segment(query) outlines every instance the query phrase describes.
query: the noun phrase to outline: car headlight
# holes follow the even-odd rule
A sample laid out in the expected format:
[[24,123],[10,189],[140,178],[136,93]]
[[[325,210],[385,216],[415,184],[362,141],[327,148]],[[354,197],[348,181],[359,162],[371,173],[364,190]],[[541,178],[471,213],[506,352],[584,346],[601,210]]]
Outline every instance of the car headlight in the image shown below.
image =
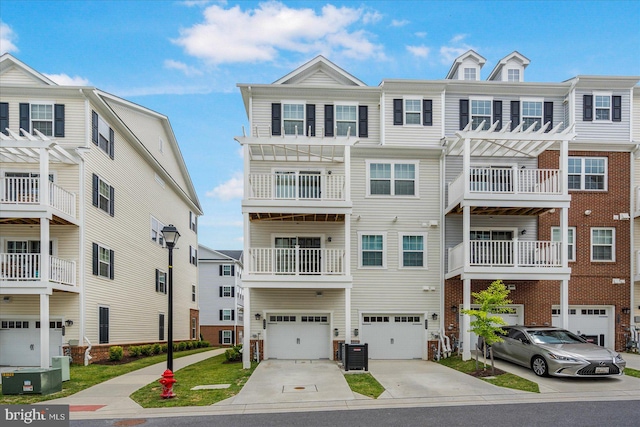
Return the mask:
[[616,363],[620,363],[624,362],[624,359],[619,355],[621,354],[616,354],[614,358],[614,360]]
[[579,363],[584,361],[575,357],[560,355],[549,352],[548,354],[551,359],[562,361]]

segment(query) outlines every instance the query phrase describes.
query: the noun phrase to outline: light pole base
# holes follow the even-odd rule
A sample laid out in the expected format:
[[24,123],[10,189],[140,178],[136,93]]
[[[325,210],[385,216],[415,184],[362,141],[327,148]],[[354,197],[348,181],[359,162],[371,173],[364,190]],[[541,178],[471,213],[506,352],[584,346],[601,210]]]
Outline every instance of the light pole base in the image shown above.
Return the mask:
[[163,390],[162,389],[161,398],[165,399],[177,397],[173,391],[173,386],[176,381],[174,378],[173,372],[168,369],[164,371],[161,379],[159,381],[162,386]]

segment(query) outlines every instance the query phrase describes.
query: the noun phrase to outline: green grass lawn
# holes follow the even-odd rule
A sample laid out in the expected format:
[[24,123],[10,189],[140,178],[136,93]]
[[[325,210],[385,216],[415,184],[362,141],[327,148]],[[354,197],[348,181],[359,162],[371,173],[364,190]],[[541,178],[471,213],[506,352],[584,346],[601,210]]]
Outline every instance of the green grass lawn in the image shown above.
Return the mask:
[[[167,354],[160,355],[142,358],[129,363],[118,365],[105,365],[91,364],[87,366],[79,365],[70,365],[70,381],[63,382],[63,386],[62,391],[46,395],[9,395],[5,396],[0,393],[0,404],[30,404],[65,397],[79,392],[87,388],[115,377],[167,360]],[[202,348],[191,350],[174,352],[174,359],[206,351],[213,350],[213,348]]]
[[345,378],[351,390],[360,394],[376,399],[385,391],[384,387],[369,373],[363,373],[361,374],[345,374]]
[[624,373],[625,375],[633,377],[640,378],[640,371],[635,369],[629,368],[625,368]]
[[[539,389],[538,384],[510,373],[504,373],[491,378],[486,378],[478,377],[481,379],[492,384],[503,387],[530,392],[539,393]],[[456,356],[448,358],[441,359],[438,363],[467,374],[473,374],[476,370],[476,364],[475,360],[463,361],[460,356]],[[481,361],[478,365],[480,370],[482,368],[482,364]],[[486,369],[491,371],[490,364]]]
[[[223,363],[227,360],[223,354],[186,367],[177,371],[174,375],[178,382],[172,387],[177,397],[163,400],[160,396],[163,387],[157,382],[149,384],[131,395],[132,399],[145,408],[192,406],[204,406],[213,404],[233,396],[237,394],[249,378],[258,363],[252,363],[251,369],[242,369],[242,363]],[[229,389],[191,390],[192,387],[200,385],[211,385],[214,384],[230,384]]]

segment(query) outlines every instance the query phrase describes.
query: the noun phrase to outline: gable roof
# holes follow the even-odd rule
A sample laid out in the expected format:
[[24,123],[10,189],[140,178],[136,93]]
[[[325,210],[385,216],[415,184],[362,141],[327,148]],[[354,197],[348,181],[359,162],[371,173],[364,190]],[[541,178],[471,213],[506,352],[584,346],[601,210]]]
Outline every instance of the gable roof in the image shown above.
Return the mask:
[[201,244],[198,244],[198,260],[219,261],[225,261],[229,262],[233,261],[237,262],[241,262],[243,251],[241,250],[218,250],[212,249]]
[[36,84],[54,86],[58,86],[56,83],[44,75],[30,67],[10,54],[6,53],[0,56],[0,74],[4,74],[16,69],[21,69],[22,73],[28,77]]
[[321,55],[319,55],[276,81],[272,84],[298,84],[312,76],[319,73],[326,75],[329,79],[334,80],[336,84],[356,86],[367,86],[366,84],[341,68]]
[[470,49],[455,59],[445,79],[453,79],[459,67],[465,59],[470,58],[474,59],[479,65],[481,67],[486,63],[486,59],[474,51],[475,50]]
[[512,60],[515,60],[521,63],[522,67],[525,68],[530,64],[530,60],[528,58],[516,51],[513,52],[506,56],[498,62],[487,78],[487,80],[493,80],[498,76],[502,69],[506,64]]

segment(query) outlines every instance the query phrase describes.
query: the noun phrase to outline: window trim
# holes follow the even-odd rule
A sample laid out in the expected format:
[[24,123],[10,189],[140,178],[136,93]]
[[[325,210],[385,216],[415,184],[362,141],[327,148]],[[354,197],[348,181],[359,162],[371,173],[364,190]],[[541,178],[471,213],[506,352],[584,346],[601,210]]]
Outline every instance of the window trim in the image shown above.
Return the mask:
[[168,285],[167,274],[168,273],[163,270],[159,269],[156,269],[157,275],[157,282],[158,280],[156,291],[157,293],[166,294],[167,294],[168,290]]
[[[593,98],[592,104],[593,108],[593,122],[607,123],[612,122],[613,110],[613,92],[594,91],[592,94]],[[597,114],[598,109],[605,110],[604,108],[597,108],[597,97],[607,97],[609,101],[609,107],[607,108],[608,112],[608,119],[598,119]]]
[[[493,112],[494,114],[493,107],[493,97],[474,97],[472,96],[468,98],[469,100],[469,122],[473,123],[474,116],[473,111],[473,105],[474,101],[478,101],[489,102],[490,110],[488,116],[483,114],[484,115],[475,114],[475,116],[482,117],[488,117],[488,121],[486,121],[484,130],[488,130],[492,124]],[[475,130],[478,128],[472,125],[472,129]]]
[[[403,97],[403,125],[408,126],[418,126],[423,127],[423,102],[424,98],[420,97],[406,96],[408,97]],[[417,112],[419,116],[419,119],[417,123],[407,123],[407,114],[416,114]],[[418,111],[410,111],[407,107],[407,101],[418,101]]]
[[[521,81],[520,74],[521,74],[520,71],[522,71],[518,68],[508,68],[507,70],[506,68],[507,76],[507,81],[510,82],[519,82]],[[515,76],[510,75],[512,71],[513,73],[514,74],[518,74]],[[512,77],[517,77],[517,79],[512,79]]]
[[192,283],[191,288],[191,302],[197,302],[197,285]]
[[[51,122],[51,135],[41,131],[45,135],[49,137],[53,137],[55,133],[55,103],[48,101],[33,101],[29,103],[29,133],[33,135],[35,128],[33,124],[34,121],[41,122]],[[45,119],[39,119],[35,120],[33,117],[33,106],[51,106],[51,120]]]
[[[398,269],[423,270],[428,270],[427,260],[428,254],[427,246],[428,236],[428,232],[398,232]],[[423,266],[404,266],[404,255],[405,251],[403,245],[403,237],[417,237],[422,237],[422,242],[423,246],[422,250],[423,258]],[[406,251],[409,252],[419,252],[417,251]]]
[[[280,100],[281,108],[281,130],[282,136],[288,137],[305,136],[306,134],[305,129],[305,125],[307,117],[307,113],[306,108],[307,102],[304,100]],[[302,121],[302,129],[298,129],[298,133],[286,133],[285,123],[285,105],[301,105],[303,114]],[[301,120],[295,119],[286,119],[292,121],[299,121]]]
[[[410,198],[415,199],[419,198],[419,178],[420,172],[419,168],[420,164],[420,160],[405,160],[401,161],[397,160],[381,159],[367,159],[365,163],[366,165],[366,198],[388,198],[392,197],[397,198]],[[390,194],[371,194],[371,179],[370,168],[371,164],[391,164],[390,187]],[[395,195],[395,165],[404,165],[406,164],[410,164],[414,165],[414,195]]]
[[[222,309],[222,321],[232,321],[233,319],[232,313],[233,309]],[[227,317],[227,313],[228,311],[228,315]]]
[[[472,67],[463,67],[462,74],[463,72],[463,79],[461,80],[468,81],[477,81],[478,79],[478,68],[474,66],[470,66]],[[471,70],[474,74],[471,76]],[[469,77],[473,77],[471,78],[467,78]]]
[[[577,156],[569,156],[569,159],[581,159],[580,186],[582,188],[576,189],[572,188],[568,188],[569,191],[575,191],[598,192],[608,192],[608,157]],[[584,164],[585,159],[599,159],[604,160],[604,180],[602,189],[588,189],[584,188],[585,184],[585,176],[586,176]],[[579,175],[574,173],[567,172],[567,177],[574,175]],[[590,175],[597,175],[595,174],[587,174]]]
[[[569,236],[568,249],[568,257],[567,262],[576,262],[576,226],[568,226],[568,230],[574,234]],[[558,226],[551,226],[551,242],[562,241],[560,240],[554,240],[554,231],[556,230],[561,231],[561,228]]]
[[[233,338],[232,340],[233,332],[232,330],[221,330],[222,334],[222,340],[221,344],[226,345],[232,345],[233,343]],[[225,334],[226,336],[228,332],[228,337],[225,337]],[[226,339],[228,339],[228,342],[226,342]]]
[[189,245],[189,263],[195,266],[197,266],[197,248],[193,247],[194,246]]
[[[520,122],[524,123],[525,119],[538,118],[538,123],[534,130],[535,131],[539,130],[544,124],[544,98],[535,98],[523,97],[519,99],[520,115]],[[524,102],[531,103],[540,103],[540,115],[538,116],[529,115],[525,116],[524,111]],[[531,125],[523,125],[523,130],[525,130]]]
[[[161,247],[165,247],[164,242],[163,236],[161,232],[165,225],[152,215],[150,217],[150,236],[151,240],[154,244],[158,244]],[[154,229],[154,220],[157,224],[157,230]],[[154,232],[156,232],[156,236],[154,239]]]
[[[94,243],[97,248],[97,271],[95,275],[96,276],[103,279],[112,280],[111,276],[111,272],[114,268],[113,263],[113,259],[111,258],[111,254],[113,250],[106,246],[99,243]],[[109,254],[109,261],[107,265],[107,275],[102,275],[100,271],[100,266],[106,262],[100,260],[100,252],[101,248]]]
[[[590,227],[590,262],[615,263],[616,261],[616,227]],[[598,260],[594,259],[593,254],[594,245],[593,240],[593,232],[597,230],[608,230],[612,231],[612,240],[611,245],[597,245],[600,246],[611,246],[611,260]]]
[[[232,291],[233,285],[222,285],[222,297],[225,298],[231,298],[233,294]],[[228,292],[227,293],[226,288],[228,288]]]
[[[338,122],[345,123],[349,123],[353,122],[354,125],[353,132],[349,133],[349,137],[357,137],[359,134],[359,130],[358,126],[359,120],[359,104],[356,102],[345,102],[335,103],[334,101],[333,108],[334,118],[333,122],[334,130],[335,137],[346,137],[347,135],[343,135],[339,134],[338,127]],[[344,107],[351,107],[355,108],[355,117],[353,121],[349,120],[338,120],[337,115],[337,106]]]
[[[387,245],[388,240],[386,231],[381,231],[358,231],[358,269],[387,269],[387,254],[388,250]],[[363,265],[363,253],[362,240],[363,236],[382,236],[382,265],[378,266],[367,265]]]

